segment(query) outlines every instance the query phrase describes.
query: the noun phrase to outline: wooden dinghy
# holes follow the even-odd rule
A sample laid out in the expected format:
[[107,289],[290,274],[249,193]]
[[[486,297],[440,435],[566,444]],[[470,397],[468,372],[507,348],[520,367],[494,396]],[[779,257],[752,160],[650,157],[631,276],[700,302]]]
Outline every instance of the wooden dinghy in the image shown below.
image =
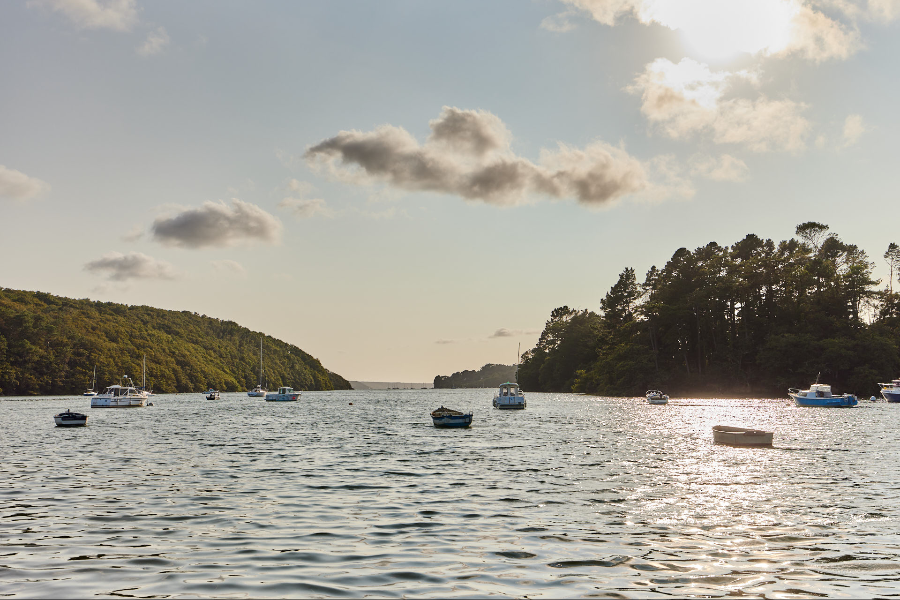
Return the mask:
[[465,413],[441,406],[440,408],[433,411],[431,415],[435,427],[470,427],[473,416],[473,412]]
[[720,425],[713,426],[713,433],[714,443],[733,446],[772,446],[773,440],[773,432],[769,432],[753,429],[735,427]]

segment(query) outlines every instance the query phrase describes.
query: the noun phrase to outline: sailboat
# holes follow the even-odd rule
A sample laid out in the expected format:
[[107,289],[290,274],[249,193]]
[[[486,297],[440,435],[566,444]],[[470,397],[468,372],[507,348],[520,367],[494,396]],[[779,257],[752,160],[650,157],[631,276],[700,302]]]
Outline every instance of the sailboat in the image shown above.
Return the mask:
[[257,386],[252,390],[247,392],[249,397],[266,397],[267,390],[262,386],[263,370],[263,357],[262,353],[263,349],[263,341],[261,337],[260,342],[260,368],[259,381]]
[[96,396],[98,392],[94,390],[96,383],[96,365],[95,365],[93,374],[93,378],[92,383],[90,388],[83,393],[83,396],[92,396],[90,397]]

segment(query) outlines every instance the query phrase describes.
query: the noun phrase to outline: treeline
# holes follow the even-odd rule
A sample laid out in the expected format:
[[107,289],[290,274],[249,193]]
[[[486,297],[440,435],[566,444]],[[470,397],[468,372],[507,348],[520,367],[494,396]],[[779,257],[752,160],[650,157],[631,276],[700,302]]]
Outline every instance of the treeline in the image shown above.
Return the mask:
[[324,368],[319,361],[297,347],[232,323],[186,311],[179,312],[148,307],[70,299],[39,292],[29,292],[0,288],[0,395],[79,394],[91,385],[93,370],[96,365],[98,389],[118,382],[122,375],[130,375],[140,386],[142,357],[146,354],[148,386],[160,393],[185,392],[214,388],[225,391],[241,391],[255,386],[259,376],[259,345],[263,337],[265,376],[271,389],[284,385],[305,390],[351,389],[348,380]]
[[439,375],[434,378],[434,389],[465,388],[474,388],[497,387],[502,383],[515,381],[516,365],[486,364],[477,371],[469,370],[454,373],[448,377]]
[[837,390],[866,396],[878,394],[877,382],[900,377],[900,294],[893,291],[893,283],[900,275],[900,248],[892,242],[883,256],[891,275],[885,286],[873,278],[874,264],[860,247],[844,242],[824,224],[809,221],[796,227],[796,237],[777,243],[751,234],[728,248],[714,242],[693,251],[680,247],[662,269],[652,266],[640,284],[633,269],[627,267],[600,303],[599,312],[561,307],[553,310],[535,348],[524,354],[518,377],[524,389],[539,391],[574,391],[608,395],[639,395],[649,388],[660,388],[677,395],[781,397],[788,387],[805,387],[820,375]]

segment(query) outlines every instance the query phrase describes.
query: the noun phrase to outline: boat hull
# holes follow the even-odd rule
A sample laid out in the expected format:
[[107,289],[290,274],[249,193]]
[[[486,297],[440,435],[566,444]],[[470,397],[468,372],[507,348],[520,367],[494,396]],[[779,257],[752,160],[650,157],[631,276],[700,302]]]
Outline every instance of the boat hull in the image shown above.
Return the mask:
[[146,406],[146,397],[116,397],[112,398],[98,397],[94,396],[91,400],[91,408],[129,408],[142,407]]
[[669,402],[667,397],[660,398],[658,397],[652,397],[647,399],[648,404],[655,405],[665,405]]
[[715,426],[713,429],[713,437],[714,443],[723,445],[753,447],[768,447],[772,446],[773,440],[773,433],[757,430],[743,428],[724,426]]
[[78,413],[62,413],[54,416],[54,420],[57,427],[77,427],[86,426],[88,417],[85,415]]
[[493,402],[494,408],[505,410],[521,410],[526,408],[526,401],[522,395],[508,399],[504,397],[502,398],[494,397]]
[[852,395],[848,395],[837,397],[826,398],[814,397],[808,397],[797,394],[790,394],[794,400],[796,405],[800,407],[819,407],[844,408],[855,407],[858,403],[857,399]]
[[432,417],[434,426],[438,428],[465,428],[470,426],[473,418],[473,414],[460,415],[436,416]]
[[266,394],[266,391],[258,392],[251,391],[247,393],[249,397],[260,397],[265,398]]
[[894,391],[890,391],[882,390],[881,394],[887,402],[892,403],[900,403],[900,392]]
[[294,402],[300,400],[300,393],[295,393],[293,394],[281,395],[277,394],[273,395],[267,394],[264,401],[271,402]]

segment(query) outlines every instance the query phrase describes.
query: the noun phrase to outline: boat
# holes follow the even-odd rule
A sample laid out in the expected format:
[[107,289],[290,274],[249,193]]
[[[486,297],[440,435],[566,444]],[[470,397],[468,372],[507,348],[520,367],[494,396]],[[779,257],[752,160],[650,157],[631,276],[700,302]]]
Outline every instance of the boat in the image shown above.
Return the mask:
[[90,396],[92,397],[97,395],[97,393],[94,389],[96,385],[96,364],[93,373],[93,377],[91,386],[83,394],[83,396]]
[[220,395],[219,391],[212,388],[211,388],[205,392],[206,394],[206,399],[211,400],[218,400],[220,396]]
[[831,389],[831,385],[819,383],[819,376],[816,381],[808,390],[800,390],[796,388],[789,388],[788,392],[791,398],[793,398],[797,406],[808,407],[853,407],[859,403],[853,394],[844,394],[840,396],[833,395]]
[[516,383],[507,382],[500,385],[497,394],[493,399],[493,407],[500,409],[525,409],[527,403],[522,391]]
[[122,408],[139,407],[145,407],[148,395],[146,391],[138,389],[130,378],[126,374],[120,379],[120,384],[109,386],[104,391],[91,398],[91,408],[100,407]]
[[292,390],[293,388],[284,386],[286,387],[280,387],[277,392],[267,392],[264,399],[268,402],[298,401],[302,392]]
[[262,384],[263,378],[263,354],[262,356],[263,346],[262,348],[263,341],[261,337],[260,342],[260,368],[259,381],[257,386],[250,391],[248,391],[248,397],[266,397],[267,391]]
[[719,444],[735,446],[772,446],[773,438],[773,432],[768,432],[760,430],[720,425],[713,426],[713,437],[714,443]]
[[652,405],[667,405],[669,398],[669,396],[658,390],[648,390],[645,395],[647,402]]
[[73,427],[86,426],[88,417],[84,414],[72,412],[68,409],[67,410],[54,416],[54,420],[57,427]]
[[471,411],[467,413],[442,407],[431,412],[434,426],[440,428],[449,428],[453,427],[458,428],[471,426],[473,415]]
[[881,394],[888,403],[900,403],[900,379],[895,379],[890,383],[878,383],[881,387]]

